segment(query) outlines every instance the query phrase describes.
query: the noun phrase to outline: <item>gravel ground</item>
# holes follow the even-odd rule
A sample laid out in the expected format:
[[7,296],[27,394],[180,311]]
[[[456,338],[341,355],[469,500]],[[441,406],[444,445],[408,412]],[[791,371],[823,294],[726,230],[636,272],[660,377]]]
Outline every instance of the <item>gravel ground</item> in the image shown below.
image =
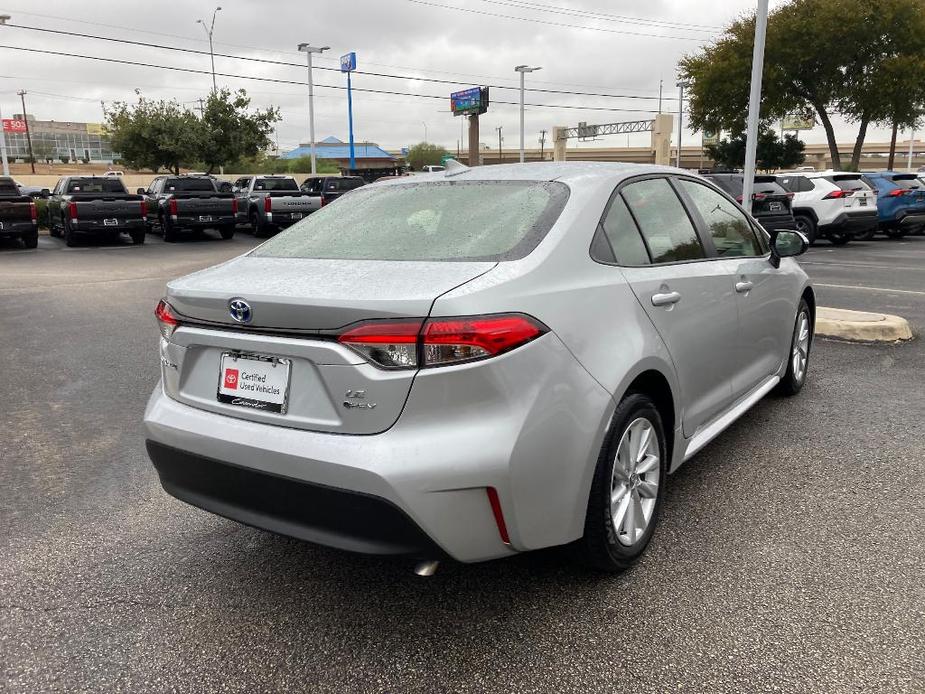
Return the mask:
[[[0,690],[16,692],[71,691],[552,692],[922,692],[925,687],[925,495],[923,342],[878,347],[818,341],[807,386],[795,399],[767,398],[671,478],[659,530],[643,561],[628,574],[607,578],[575,568],[561,549],[479,565],[444,564],[430,580],[415,577],[408,562],[355,556],[260,532],[189,507],[164,494],[144,453],[140,414],[157,377],[156,330],[151,313],[167,279],[245,251],[254,242],[246,235],[228,243],[209,241],[63,250],[57,240],[43,237],[38,252],[0,248],[0,352],[3,356],[0,466]],[[806,257],[808,270],[830,284],[881,286],[869,271],[840,261],[853,247],[828,252],[822,243]],[[890,287],[922,292],[915,263],[912,271],[892,273]],[[870,309],[837,288],[819,289],[831,306]],[[868,243],[865,254],[894,254],[898,245]],[[897,294],[921,314],[925,316],[925,296]]]

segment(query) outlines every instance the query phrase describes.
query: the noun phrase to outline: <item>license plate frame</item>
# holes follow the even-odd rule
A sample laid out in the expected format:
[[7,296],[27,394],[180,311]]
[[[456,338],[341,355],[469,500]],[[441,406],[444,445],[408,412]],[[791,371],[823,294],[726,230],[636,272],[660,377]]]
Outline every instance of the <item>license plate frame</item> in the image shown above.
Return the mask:
[[210,215],[199,215],[198,219],[200,223],[201,222],[205,223],[212,222],[214,218]]
[[[223,351],[220,357],[216,396],[218,402],[246,409],[283,415],[287,414],[289,401],[292,375],[292,361],[288,358],[254,353],[230,351]],[[282,392],[281,402],[276,402],[246,395],[229,393],[222,391],[235,390],[240,377],[241,366],[245,366],[248,362],[260,364],[258,371],[265,370],[267,364],[271,364],[273,369],[283,367],[285,371],[283,379],[274,381],[274,385],[278,384]],[[239,367],[234,374],[237,383],[234,389],[225,387],[229,375],[226,369],[226,360],[230,361],[233,365]]]
[[109,227],[118,225],[118,219],[116,218],[104,218],[103,221],[103,225]]
[[783,203],[777,202],[771,201],[773,202],[769,202],[769,210],[773,212],[783,212],[784,208]]
[[859,198],[859,206],[866,206],[868,205],[868,201],[866,196],[864,196]]

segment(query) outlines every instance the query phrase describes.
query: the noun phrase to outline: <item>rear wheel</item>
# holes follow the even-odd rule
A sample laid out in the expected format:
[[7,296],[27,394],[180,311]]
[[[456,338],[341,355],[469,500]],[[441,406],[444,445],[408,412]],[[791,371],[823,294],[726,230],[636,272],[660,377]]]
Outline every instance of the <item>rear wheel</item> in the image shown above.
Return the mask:
[[900,239],[907,235],[907,230],[903,229],[895,228],[889,228],[885,230],[886,235],[891,239]]
[[255,238],[262,237],[264,234],[264,230],[257,212],[255,211],[251,211],[249,218],[251,230]]
[[866,241],[873,239],[877,231],[877,227],[872,227],[860,233],[855,235],[855,240],[859,240]]
[[798,394],[805,383],[808,367],[808,361],[812,344],[813,328],[811,314],[807,302],[801,298],[795,321],[789,354],[787,371],[777,387],[777,391],[783,395],[790,396]]
[[795,215],[794,219],[797,231],[801,232],[807,239],[811,246],[816,240],[816,225],[811,217],[804,215]]
[[170,243],[177,241],[177,232],[172,223],[165,217],[161,215],[161,226],[163,234],[163,238],[165,242]]
[[49,232],[50,236],[55,237],[61,237],[61,229],[56,223],[53,216],[49,212]]
[[615,411],[611,433],[601,452],[595,472],[587,509],[584,536],[577,544],[581,559],[592,567],[609,572],[623,571],[633,565],[642,553],[652,537],[663,497],[664,483],[667,472],[667,448],[661,417],[652,400],[643,394],[631,393],[622,400]]
[[138,230],[136,231],[131,231],[130,234],[133,244],[138,245],[144,244],[146,235],[146,230]]
[[235,233],[235,225],[226,225],[219,229],[222,239],[227,240],[232,239]]
[[851,235],[845,232],[833,232],[828,235],[830,242],[834,245],[841,246],[846,244],[852,239]]
[[71,227],[70,223],[66,219],[63,223],[63,235],[66,246],[71,247],[76,246],[78,241],[76,233]]
[[26,249],[33,249],[37,248],[38,242],[38,232],[34,231],[22,235],[21,238]]

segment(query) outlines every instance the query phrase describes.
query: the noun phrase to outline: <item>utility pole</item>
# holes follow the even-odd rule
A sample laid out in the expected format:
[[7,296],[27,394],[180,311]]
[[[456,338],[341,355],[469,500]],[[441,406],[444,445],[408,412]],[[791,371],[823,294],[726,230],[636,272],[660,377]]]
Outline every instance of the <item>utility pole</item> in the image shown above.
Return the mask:
[[502,126],[497,126],[496,129],[498,133],[498,145],[499,159],[498,164],[502,163],[503,159],[502,154]]
[[209,28],[207,30],[204,20],[198,18],[197,23],[201,24],[208,37],[210,48],[211,69],[213,85],[213,92],[214,94],[217,90],[214,60],[213,37],[214,28],[217,12],[223,9],[219,6],[215,8]]
[[547,131],[545,129],[540,131],[541,135],[539,140],[540,146],[540,160],[544,162],[544,148],[546,136]]
[[898,122],[894,119],[892,130],[890,148],[887,169],[891,171],[894,169],[895,161],[896,144],[898,133]]
[[24,89],[17,92],[21,99],[23,114],[23,120],[25,124],[27,140],[32,174],[35,174],[35,157],[34,157],[27,112],[24,97],[27,93]]
[[679,89],[678,116],[678,139],[676,165],[679,169],[681,166],[681,157],[683,112],[684,89],[690,86],[690,82],[686,80],[677,81],[677,86]]
[[199,108],[201,117],[202,119],[204,116],[204,100],[201,98],[198,99],[199,104]]
[[913,166],[914,150],[914,146],[915,130],[913,127],[910,132],[910,141],[908,153],[908,163],[907,167],[910,172],[912,172]]
[[316,149],[314,125],[313,92],[313,74],[312,55],[315,53],[320,54],[329,49],[329,46],[316,47],[306,43],[302,43],[298,45],[298,50],[306,52],[307,58],[309,95],[309,125],[311,164],[311,173],[316,175]]
[[758,0],[758,5],[756,13],[755,34],[754,41],[746,141],[745,164],[743,179],[742,205],[747,212],[751,213],[756,163],[756,154],[762,85],[764,58],[768,13],[768,0]]
[[524,163],[525,158],[524,143],[524,87],[525,73],[532,72],[542,69],[541,67],[532,67],[525,65],[520,65],[515,67],[515,72],[520,73],[520,138],[519,159],[520,163]]
[[[2,161],[2,170],[4,176],[10,176],[7,154],[5,134],[0,124],[0,161]],[[0,108],[0,121],[2,121],[2,108]]]
[[660,79],[659,86],[658,110],[658,113],[661,114],[662,112],[662,102],[663,84],[663,80]]

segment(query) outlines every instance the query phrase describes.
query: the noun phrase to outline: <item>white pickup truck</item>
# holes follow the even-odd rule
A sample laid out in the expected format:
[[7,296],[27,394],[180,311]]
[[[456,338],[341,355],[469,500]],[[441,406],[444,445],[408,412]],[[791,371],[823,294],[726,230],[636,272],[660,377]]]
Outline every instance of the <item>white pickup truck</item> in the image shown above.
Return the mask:
[[269,236],[297,222],[319,207],[320,203],[308,194],[302,191],[294,178],[290,176],[260,175],[239,178],[235,181],[233,191],[238,201],[238,209],[247,215],[247,220],[255,237]]

